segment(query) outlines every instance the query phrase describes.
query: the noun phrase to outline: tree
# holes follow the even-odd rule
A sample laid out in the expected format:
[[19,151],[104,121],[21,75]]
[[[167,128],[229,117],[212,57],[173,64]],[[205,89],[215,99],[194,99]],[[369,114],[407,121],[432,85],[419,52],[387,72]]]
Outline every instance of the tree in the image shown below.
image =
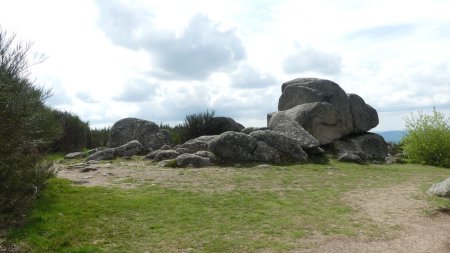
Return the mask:
[[58,127],[50,109],[44,105],[45,99],[49,97],[50,92],[37,86],[30,80],[28,70],[31,65],[28,60],[30,52],[31,44],[16,43],[14,34],[9,36],[5,31],[0,30],[0,138],[1,142],[0,149],[0,213],[14,213],[19,211],[34,198],[45,184],[48,178],[52,176],[51,164],[43,162],[43,153],[55,137],[58,131]]
[[53,142],[52,147],[52,151],[59,152],[68,152],[79,151],[82,149],[87,147],[89,134],[89,126],[88,122],[83,122],[78,116],[68,112],[56,110],[51,110],[58,123],[61,130],[59,137]]
[[411,117],[406,117],[405,119],[407,134],[402,140],[403,146],[403,150],[409,158],[416,162],[422,162],[427,164],[448,167],[450,167],[450,118],[445,116],[445,114],[438,112],[434,107],[431,115],[424,114],[421,110],[416,114],[418,115],[411,114]]

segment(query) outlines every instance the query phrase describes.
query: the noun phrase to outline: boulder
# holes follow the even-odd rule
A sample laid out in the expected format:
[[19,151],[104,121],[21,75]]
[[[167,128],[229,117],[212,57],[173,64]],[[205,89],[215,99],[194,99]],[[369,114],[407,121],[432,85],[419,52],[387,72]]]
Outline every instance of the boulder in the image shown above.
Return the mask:
[[450,178],[448,178],[442,182],[433,184],[427,191],[428,194],[437,196],[442,197],[450,198]]
[[73,152],[68,154],[63,158],[68,159],[73,159],[82,158],[86,156],[86,154],[82,152]]
[[180,155],[177,151],[173,150],[158,150],[156,154],[155,154],[153,159],[156,161],[168,160],[176,158],[179,154]]
[[[298,78],[282,84],[282,94],[279,99],[278,110],[282,111],[290,109],[298,105],[320,102],[329,104],[335,110],[329,113],[335,113],[335,120],[331,123],[342,131],[341,137],[352,133],[353,129],[353,122],[347,95],[343,89],[337,84],[329,80],[313,78]],[[299,122],[304,127],[308,130],[304,125]]]
[[144,148],[142,144],[138,141],[136,139],[125,144],[115,148],[114,147],[116,156],[123,157],[128,157],[130,156],[142,154]]
[[351,129],[347,129],[334,106],[329,103],[323,102],[316,102],[314,103],[310,103],[299,105],[285,111],[285,114],[296,121],[308,132],[315,138],[318,140],[321,145],[330,143],[350,133]]
[[[278,152],[280,156],[282,161],[306,161],[308,158],[308,156],[304,150],[302,149],[301,142],[298,140],[277,132],[269,130],[260,130],[251,133],[250,136],[251,136],[258,141],[266,143],[269,146],[273,148]],[[263,160],[267,162],[271,160]],[[263,161],[262,159],[257,161]],[[276,162],[276,160],[273,161]]]
[[269,129],[279,133],[281,133],[291,138],[295,139],[299,141],[302,148],[313,148],[319,146],[319,141],[315,138],[307,131],[296,121],[290,117],[284,112],[281,111],[274,114],[269,121],[268,126]]
[[135,155],[141,154],[143,150],[143,147],[141,143],[136,140],[134,140],[115,148],[109,148],[103,149],[94,153],[90,155],[86,158],[87,161],[94,160],[109,160],[114,159],[117,157],[127,157]]
[[212,137],[210,138],[206,136],[202,136],[197,138],[189,140],[179,146],[179,148],[183,148],[192,151],[188,153],[194,153],[198,151],[204,150],[208,150],[208,148],[209,142],[214,138]]
[[212,140],[209,144],[209,150],[216,155],[216,157],[228,162],[238,162],[253,161],[254,159],[253,154],[256,148],[257,144],[256,139],[249,135],[242,133],[229,131],[221,134]]
[[206,125],[206,131],[211,135],[215,135],[230,131],[240,132],[244,127],[243,125],[237,122],[233,119],[228,117],[213,117]]
[[133,140],[137,140],[143,145],[146,150],[156,150],[165,145],[170,145],[171,141],[171,137],[169,132],[167,130],[158,128],[158,125],[153,122],[134,118],[126,118],[116,122],[112,127],[108,141],[108,147],[110,148],[117,147],[126,143]]
[[211,165],[211,162],[209,158],[207,158],[197,155],[193,154],[189,154],[185,153],[187,154],[182,154],[178,156],[175,160],[178,167],[193,167],[197,168]]
[[257,146],[254,153],[254,158],[256,161],[263,162],[270,162],[279,163],[281,162],[281,158],[280,154],[276,149],[261,141],[257,141]]
[[362,133],[370,130],[378,125],[379,121],[377,112],[374,108],[367,104],[365,102],[361,97],[356,94],[348,94],[348,98],[353,122],[353,133]]
[[380,135],[372,133],[365,133],[357,135],[350,136],[341,140],[336,140],[331,144],[324,146],[330,153],[335,155],[339,159],[343,161],[352,161],[356,162],[369,161],[385,161],[385,158],[388,156],[387,145],[383,138]]

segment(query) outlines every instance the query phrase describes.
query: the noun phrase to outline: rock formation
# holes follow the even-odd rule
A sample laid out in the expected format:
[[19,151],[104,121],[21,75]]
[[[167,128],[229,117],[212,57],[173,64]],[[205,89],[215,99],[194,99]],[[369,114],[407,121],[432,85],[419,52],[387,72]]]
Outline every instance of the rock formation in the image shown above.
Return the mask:
[[[383,138],[379,135],[366,132],[378,125],[378,118],[377,111],[369,105],[359,96],[355,94],[348,94],[337,84],[328,80],[312,78],[299,78],[282,84],[282,93],[279,99],[278,111],[267,114],[267,128],[244,127],[230,118],[222,117],[216,117],[211,120],[206,127],[212,135],[208,135],[189,140],[182,144],[175,147],[170,147],[170,136],[168,132],[160,129],[154,122],[130,118],[117,121],[112,128],[108,146],[113,147],[119,146],[132,140],[142,143],[143,148],[150,152],[145,158],[160,161],[162,166],[195,167],[202,167],[218,161],[230,163],[247,162],[267,162],[274,163],[307,161],[311,156],[320,155],[326,152],[343,161],[358,162],[383,161],[387,155],[387,146]],[[124,149],[120,147],[115,149],[106,149],[88,157],[110,157],[117,156],[119,150]]]
[[278,111],[267,115],[269,128],[294,138],[303,138],[313,145],[317,145],[313,140],[314,138],[330,152],[343,161],[359,162],[373,160],[383,160],[387,155],[387,148],[383,138],[375,134],[370,134],[366,132],[377,126],[379,122],[376,110],[365,102],[361,97],[355,94],[348,94],[337,84],[328,80],[312,78],[299,78],[282,84],[282,94],[279,99]]
[[[347,94],[342,90],[338,84],[328,80],[312,78],[299,78],[282,84],[282,94],[279,99],[278,109],[296,121],[307,131],[319,141],[321,145],[330,143],[336,140],[349,135],[366,132],[378,125],[378,116],[376,110],[366,104],[362,98],[355,94]],[[280,112],[268,114],[269,123],[271,118]]]

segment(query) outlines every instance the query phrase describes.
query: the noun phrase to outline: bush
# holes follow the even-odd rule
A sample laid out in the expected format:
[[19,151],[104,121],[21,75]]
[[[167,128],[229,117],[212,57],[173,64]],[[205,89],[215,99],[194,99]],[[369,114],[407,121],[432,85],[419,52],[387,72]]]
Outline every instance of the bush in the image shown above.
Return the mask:
[[43,153],[55,137],[58,131],[58,127],[50,109],[44,105],[44,100],[49,97],[49,92],[36,86],[29,80],[27,70],[30,65],[27,60],[31,46],[28,44],[16,43],[14,35],[10,36],[0,29],[0,138],[1,142],[0,149],[0,213],[7,213],[14,214],[20,211],[35,198],[47,180],[52,175],[51,164],[42,162]]
[[182,141],[184,142],[191,139],[196,138],[203,135],[207,135],[208,134],[209,124],[212,120],[214,118],[215,112],[214,110],[211,111],[207,110],[205,111],[207,112],[203,112],[195,114],[187,115],[185,119],[185,121],[183,125],[184,129],[184,131],[182,135]]
[[425,114],[420,110],[417,115],[411,114],[411,118],[407,117],[405,118],[407,134],[402,141],[404,154],[413,161],[418,162],[422,162],[427,164],[448,167],[450,167],[450,118],[446,118],[444,114],[439,112],[438,113],[434,107],[432,115]]

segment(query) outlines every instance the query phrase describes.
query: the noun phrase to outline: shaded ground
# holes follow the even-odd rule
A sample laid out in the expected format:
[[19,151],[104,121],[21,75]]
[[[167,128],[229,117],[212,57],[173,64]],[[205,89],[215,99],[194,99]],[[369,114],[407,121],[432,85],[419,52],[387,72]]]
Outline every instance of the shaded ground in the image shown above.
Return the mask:
[[[357,219],[366,219],[393,228],[391,232],[379,238],[368,237],[364,235],[359,235],[352,237],[331,238],[323,235],[311,236],[303,240],[300,244],[307,245],[307,249],[300,249],[296,252],[437,252],[450,252],[450,216],[444,212],[437,212],[431,215],[424,212],[431,210],[419,182],[409,182],[394,186],[357,190],[345,193],[343,200],[359,211]],[[120,161],[113,164],[109,163],[92,164],[87,166],[76,166],[58,165],[58,177],[66,178],[77,184],[88,186],[115,186],[130,188],[145,184],[156,185],[178,189],[187,189],[201,191],[230,191],[243,186],[265,189],[269,188],[273,190],[281,189],[298,188],[295,183],[289,184],[281,184],[275,180],[255,185],[245,185],[249,178],[258,177],[258,174],[249,173],[241,168],[229,167],[213,167],[198,169],[182,169],[160,168],[147,161]],[[343,172],[330,167],[327,173],[331,175]],[[80,172],[84,168],[92,168],[86,172]],[[267,166],[262,164],[261,169]]]

